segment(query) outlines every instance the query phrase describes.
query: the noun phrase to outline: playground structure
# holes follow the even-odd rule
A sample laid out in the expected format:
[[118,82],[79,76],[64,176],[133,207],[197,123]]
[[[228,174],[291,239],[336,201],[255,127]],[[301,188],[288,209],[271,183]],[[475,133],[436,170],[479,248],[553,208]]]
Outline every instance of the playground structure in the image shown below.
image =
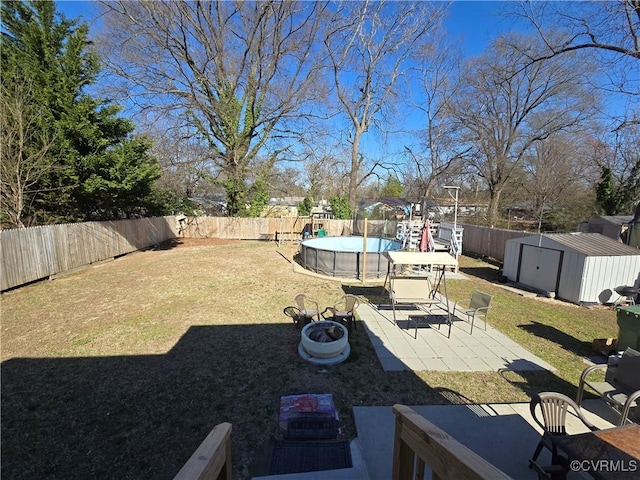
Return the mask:
[[421,220],[414,220],[398,221],[397,228],[396,239],[402,243],[402,249],[410,251],[427,251],[429,252],[444,251],[448,252],[457,260],[462,252],[463,227],[446,222],[434,223],[427,220],[423,221]]
[[[449,252],[457,261],[462,251],[463,228],[457,225],[457,187],[444,187],[455,190],[453,216],[453,223],[437,220],[438,215],[432,211],[428,211],[423,204],[415,203],[407,203],[389,202],[382,207],[383,202],[374,203],[363,209],[365,218],[369,218],[369,233],[373,236],[379,236],[383,238],[393,238],[402,244],[401,250],[427,252]],[[362,220],[357,219],[357,214],[353,224],[354,234],[366,236],[362,227]],[[377,217],[382,220],[370,220]]]

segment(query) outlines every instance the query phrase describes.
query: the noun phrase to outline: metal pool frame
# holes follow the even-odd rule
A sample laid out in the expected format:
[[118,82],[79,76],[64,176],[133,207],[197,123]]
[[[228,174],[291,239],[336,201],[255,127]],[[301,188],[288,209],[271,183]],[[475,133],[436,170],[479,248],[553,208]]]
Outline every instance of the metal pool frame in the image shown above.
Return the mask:
[[[301,243],[300,260],[302,266],[306,269],[322,275],[344,278],[361,279],[363,259],[363,237],[323,237],[306,240]],[[402,246],[401,242],[375,237],[367,238],[366,269],[366,278],[385,278],[388,271],[389,260],[384,256],[384,252],[391,250],[400,250]]]

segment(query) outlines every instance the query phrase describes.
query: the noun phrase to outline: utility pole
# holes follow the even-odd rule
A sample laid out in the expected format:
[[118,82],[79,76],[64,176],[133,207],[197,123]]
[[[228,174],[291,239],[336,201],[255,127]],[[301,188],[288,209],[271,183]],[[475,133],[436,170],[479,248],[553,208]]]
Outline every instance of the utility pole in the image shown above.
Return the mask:
[[[446,185],[442,188],[444,188],[455,202],[454,209],[454,232],[455,232],[457,225],[457,220],[458,198],[458,194],[460,187],[458,186],[446,186]],[[455,191],[455,195],[451,193],[451,189]]]

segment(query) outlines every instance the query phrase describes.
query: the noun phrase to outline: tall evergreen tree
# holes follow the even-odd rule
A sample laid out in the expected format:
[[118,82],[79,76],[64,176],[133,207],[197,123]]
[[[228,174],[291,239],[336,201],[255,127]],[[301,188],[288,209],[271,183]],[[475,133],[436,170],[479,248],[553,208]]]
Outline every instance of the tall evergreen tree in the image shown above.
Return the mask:
[[[30,0],[2,2],[1,68],[3,92],[17,91],[15,87],[29,80],[29,112],[37,111],[37,126],[45,134],[38,137],[49,139],[52,144],[47,149],[47,155],[55,162],[23,194],[25,199],[23,213],[25,224],[114,219],[137,214],[145,214],[153,196],[153,183],[162,174],[157,160],[148,154],[150,143],[144,139],[132,137],[134,126],[131,121],[118,117],[120,107],[90,96],[85,88],[94,83],[100,70],[99,58],[89,49],[88,27],[57,13],[54,2]],[[42,151],[35,136],[33,144],[24,146],[27,151]]]
[[385,183],[380,192],[380,197],[385,198],[399,198],[403,196],[404,189],[402,184],[397,177],[388,175]]

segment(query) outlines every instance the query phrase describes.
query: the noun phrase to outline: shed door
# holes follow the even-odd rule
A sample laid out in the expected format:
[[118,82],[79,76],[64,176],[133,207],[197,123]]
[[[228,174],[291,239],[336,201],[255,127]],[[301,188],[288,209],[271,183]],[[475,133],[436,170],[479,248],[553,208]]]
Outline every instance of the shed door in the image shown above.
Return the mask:
[[522,245],[521,258],[519,273],[519,282],[530,287],[544,291],[551,292],[555,292],[560,269],[561,251],[548,249],[527,245]]

